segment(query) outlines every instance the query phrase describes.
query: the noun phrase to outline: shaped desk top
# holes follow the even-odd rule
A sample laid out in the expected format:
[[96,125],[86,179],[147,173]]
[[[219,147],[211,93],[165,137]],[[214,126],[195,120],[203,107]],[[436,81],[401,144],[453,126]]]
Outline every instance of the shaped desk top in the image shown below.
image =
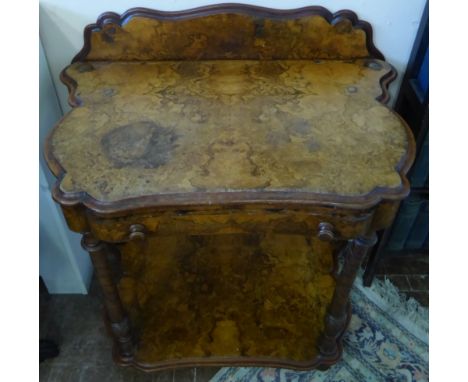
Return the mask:
[[[102,50],[88,49],[92,61],[75,62],[64,71],[62,78],[69,87],[71,104],[77,106],[57,125],[49,138],[46,156],[52,170],[61,180],[54,196],[63,204],[86,203],[98,209],[131,207],[134,200],[149,205],[231,202],[248,202],[261,200],[292,201],[297,200],[330,202],[352,205],[359,203],[375,204],[382,198],[401,199],[408,191],[408,183],[404,176],[414,151],[412,137],[405,122],[380,102],[387,98],[386,85],[395,76],[391,66],[384,61],[370,58],[323,60],[318,59],[298,60],[192,60],[190,56],[178,61],[143,61],[155,58],[148,55],[135,61],[126,61],[131,51],[134,59],[137,51],[134,44],[123,50],[122,61],[97,60],[104,58],[116,59],[115,39],[126,47],[128,36],[141,30],[151,30],[148,19],[135,17],[125,25],[128,31],[115,33],[113,39],[104,38],[105,30],[94,32],[89,40]],[[351,38],[361,43],[366,39],[351,28]],[[307,19],[320,26],[328,23],[318,16]],[[162,28],[162,21],[150,20]]]

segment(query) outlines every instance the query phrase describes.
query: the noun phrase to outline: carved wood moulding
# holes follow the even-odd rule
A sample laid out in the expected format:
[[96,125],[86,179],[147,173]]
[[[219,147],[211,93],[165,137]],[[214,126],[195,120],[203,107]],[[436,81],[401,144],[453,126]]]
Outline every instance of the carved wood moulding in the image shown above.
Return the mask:
[[372,29],[369,23],[359,19],[355,13],[349,10],[343,10],[333,13],[320,6],[312,6],[296,9],[280,10],[242,4],[220,4],[174,12],[160,11],[143,8],[133,8],[120,15],[113,12],[107,12],[101,15],[95,24],[88,25],[84,32],[84,46],[71,62],[90,60],[137,60],[232,59],[346,59],[370,57],[384,60],[383,54],[375,47],[372,37]]

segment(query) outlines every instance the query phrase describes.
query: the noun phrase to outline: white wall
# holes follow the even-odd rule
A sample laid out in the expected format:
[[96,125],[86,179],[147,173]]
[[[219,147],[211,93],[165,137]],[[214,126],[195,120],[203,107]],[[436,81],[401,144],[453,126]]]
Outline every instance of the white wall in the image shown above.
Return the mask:
[[50,188],[54,185],[55,179],[48,169],[43,156],[43,147],[45,138],[48,132],[61,117],[62,113],[50,74],[45,56],[41,44],[39,51],[40,74],[39,115],[39,140],[40,148],[39,169],[40,173],[39,196],[40,215],[39,248],[39,264],[40,273],[50,293],[87,293],[92,274],[92,266],[88,255],[80,246],[80,235],[72,232],[67,228],[64,218],[57,204],[52,200]]
[[[144,7],[163,10],[178,10],[219,3],[224,1],[182,0],[153,1],[149,0],[118,0],[106,1],[86,0],[74,1],[52,0],[40,0],[40,34],[62,107],[65,111],[69,109],[67,102],[67,91],[64,85],[60,83],[59,76],[61,70],[70,63],[71,59],[81,48],[83,44],[83,29],[87,24],[95,22],[98,16],[105,11],[112,11],[121,13],[132,7]],[[238,3],[245,3],[274,8],[296,8],[312,5],[321,5],[333,12],[343,9],[349,9],[355,11],[360,18],[371,23],[374,31],[374,43],[399,73],[398,80],[389,88],[393,97],[396,93],[403,75],[417,31],[420,19],[424,8],[425,0],[292,0],[284,1],[276,0],[230,1],[223,2]]]

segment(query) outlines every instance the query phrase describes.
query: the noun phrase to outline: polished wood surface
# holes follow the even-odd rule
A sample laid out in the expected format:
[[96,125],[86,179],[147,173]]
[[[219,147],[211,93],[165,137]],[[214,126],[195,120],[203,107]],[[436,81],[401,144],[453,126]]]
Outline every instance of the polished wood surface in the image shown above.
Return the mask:
[[[61,206],[70,229],[83,234],[83,245],[90,253],[102,288],[107,319],[115,343],[114,358],[117,363],[149,371],[195,365],[235,365],[289,367],[298,369],[325,368],[339,360],[342,350],[341,338],[350,319],[349,292],[361,261],[375,242],[375,231],[389,225],[410,187],[405,176],[414,158],[414,140],[405,122],[383,104],[388,100],[388,85],[397,75],[372,43],[372,29],[351,11],[329,12],[320,6],[284,11],[242,5],[225,4],[178,12],[163,12],[137,8],[120,15],[107,13],[85,29],[85,46],[60,76],[69,89],[69,102],[74,108],[54,128],[47,141],[45,153],[50,168],[58,180],[52,195]],[[118,258],[118,272],[112,272],[110,258]]]
[[406,192],[400,173],[407,157],[409,137],[405,122],[375,99],[383,93],[379,81],[392,71],[390,65],[379,60],[329,61],[227,61],[158,62],[144,63],[97,62],[75,63],[64,74],[78,84],[72,100],[80,105],[66,116],[56,128],[51,138],[51,155],[67,173],[61,183],[61,191],[66,194],[85,192],[96,201],[109,202],[152,195],[254,191],[257,198],[261,191],[276,193],[292,191],[308,194],[323,194],[351,197],[367,195],[379,188],[401,195]]
[[372,39],[372,28],[367,22],[359,20],[353,11],[344,10],[333,13],[322,7],[314,6],[288,10],[278,10],[242,4],[220,4],[174,12],[164,12],[142,8],[134,8],[121,15],[111,12],[102,14],[96,23],[86,27],[84,48],[76,55],[73,61],[96,61],[109,60],[113,61],[237,59],[345,59],[370,57],[384,59],[383,55],[374,45]]
[[333,267],[332,245],[315,238],[311,241],[304,235],[269,232],[265,234],[226,234],[197,236],[191,235],[150,235],[144,243],[136,240],[118,246],[122,254],[122,266],[126,273],[119,283],[120,295],[134,325],[138,345],[135,357],[138,363],[151,364],[172,359],[204,357],[256,357],[288,359],[299,364],[315,358],[318,352],[316,344],[324,328],[323,318],[332,298],[335,282],[331,274]]

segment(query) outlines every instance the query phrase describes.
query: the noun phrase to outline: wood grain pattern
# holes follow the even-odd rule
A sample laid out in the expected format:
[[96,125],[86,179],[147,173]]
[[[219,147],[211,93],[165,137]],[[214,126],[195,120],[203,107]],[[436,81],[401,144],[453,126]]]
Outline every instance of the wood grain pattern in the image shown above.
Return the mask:
[[[90,252],[103,292],[109,326],[115,342],[114,358],[117,363],[149,371],[188,366],[215,365],[271,366],[300,369],[325,368],[339,360],[342,350],[341,339],[350,317],[349,292],[361,260],[374,241],[374,231],[390,225],[399,203],[409,192],[406,174],[414,158],[414,140],[406,123],[383,104],[388,100],[388,85],[397,75],[372,43],[372,27],[347,10],[331,13],[322,7],[308,7],[295,10],[276,10],[246,5],[224,4],[177,12],[161,12],[136,7],[121,15],[106,13],[85,29],[85,45],[61,75],[73,109],[55,127],[47,139],[45,154],[48,164],[58,180],[52,195],[61,205],[70,229],[82,233],[84,247]],[[113,280],[107,256],[112,252],[120,256],[120,279]],[[337,258],[342,254],[345,267],[338,273]]]
[[272,194],[279,197],[294,190],[293,200],[301,194],[309,198],[319,195],[336,200],[343,198],[356,202],[375,193],[396,198],[407,193],[407,181],[402,174],[412,150],[411,136],[402,120],[374,98],[381,96],[380,79],[392,71],[389,65],[381,61],[356,60],[352,62],[334,61],[211,61],[138,63],[98,62],[73,64],[65,73],[79,83],[76,95],[81,105],[68,114],[55,129],[50,139],[50,162],[58,177],[62,167],[66,173],[59,186],[65,200],[83,192],[102,204],[155,196],[161,200],[165,197],[197,194],[197,200],[209,200],[213,194],[250,193],[246,199],[267,197]]
[[85,45],[72,61],[133,60],[192,60],[215,59],[343,59],[370,57],[385,59],[372,42],[372,29],[368,23],[358,19],[354,12],[347,10],[339,11],[333,14],[323,7],[314,6],[288,10],[278,10],[243,4],[220,4],[193,9],[173,12],[158,11],[142,8],[131,9],[121,15],[110,12],[102,14],[95,24],[87,26],[84,33]]
[[106,243],[99,240],[90,233],[84,234],[81,242],[83,249],[89,252],[96,274],[99,283],[104,297],[104,303],[106,308],[107,316],[111,331],[114,336],[118,357],[123,360],[131,360],[133,357],[133,351],[132,334],[129,327],[127,316],[123,308],[114,280],[113,280],[107,258],[108,254]]
[[181,234],[189,232],[198,235],[215,235],[225,233],[237,233],[262,232],[293,233],[309,235],[320,232],[320,224],[326,222],[333,226],[334,233],[336,240],[349,240],[366,233],[372,226],[375,216],[375,210],[355,211],[336,211],[329,209],[316,207],[308,210],[304,208],[295,209],[275,209],[253,208],[245,209],[175,210],[155,211],[143,213],[109,217],[88,213],[86,217],[87,222],[86,229],[91,231],[102,240],[107,242],[116,243],[127,241],[132,230],[130,228],[136,223],[142,225],[146,233],[169,234]]
[[138,346],[134,361],[141,364],[155,364],[162,361],[196,357],[202,358],[233,357],[258,357],[289,360],[306,363],[318,356],[318,339],[323,329],[323,317],[332,297],[335,283],[331,274],[334,267],[332,245],[314,238],[310,244],[307,236],[295,234],[277,234],[270,232],[265,234],[226,234],[197,236],[180,234],[150,236],[145,242],[131,241],[120,246],[125,274],[119,284],[120,295],[134,325]]

